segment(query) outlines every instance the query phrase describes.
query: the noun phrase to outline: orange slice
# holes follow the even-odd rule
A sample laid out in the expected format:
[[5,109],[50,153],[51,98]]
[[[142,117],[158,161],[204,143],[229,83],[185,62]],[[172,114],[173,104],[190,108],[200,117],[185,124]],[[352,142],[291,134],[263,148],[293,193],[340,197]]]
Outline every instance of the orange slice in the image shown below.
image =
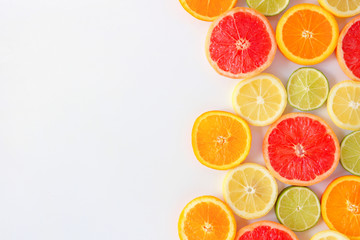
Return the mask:
[[236,230],[236,222],[234,216],[229,207],[220,200],[212,196],[204,196],[196,198],[187,204],[181,213],[178,224],[178,231],[180,240],[232,240],[235,238]]
[[198,19],[206,21],[211,21],[215,20],[218,16],[234,7],[237,1],[238,0],[205,0],[207,1],[201,0],[180,0],[180,2],[184,9],[188,12],[193,16]]
[[319,63],[326,59],[334,50],[336,48],[339,31],[337,22],[333,16],[321,7],[313,4],[298,4],[288,10],[281,18],[278,23],[276,31],[276,40],[279,48],[286,58],[298,64],[307,65],[311,65]]
[[336,179],[328,185],[322,197],[321,205],[322,215],[325,222],[330,229],[335,230],[346,235],[353,240],[360,240],[360,177],[356,176],[344,176]]
[[200,162],[206,166],[214,169],[223,170],[232,168],[240,164],[246,157],[250,151],[251,137],[251,133],[248,124],[241,118],[231,113],[219,111],[211,111],[203,114],[197,118],[194,124],[192,132],[192,144],[195,155]]

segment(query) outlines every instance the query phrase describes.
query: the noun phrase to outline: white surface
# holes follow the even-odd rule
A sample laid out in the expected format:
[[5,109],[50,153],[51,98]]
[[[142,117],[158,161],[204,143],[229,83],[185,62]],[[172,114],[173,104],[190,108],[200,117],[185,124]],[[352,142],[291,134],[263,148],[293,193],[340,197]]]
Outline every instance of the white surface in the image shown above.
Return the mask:
[[[192,153],[190,132],[195,118],[206,110],[224,110],[233,112],[231,105],[231,93],[238,80],[228,79],[217,74],[207,62],[204,52],[204,40],[210,23],[198,20],[189,15],[176,0],[134,1],[116,0],[5,0],[0,2],[0,196],[0,239],[12,240],[73,239],[153,239],[162,240],[177,239],[177,227],[178,215],[186,203],[197,196],[208,194],[222,198],[221,193],[222,180],[226,172],[209,169],[198,162]],[[300,66],[286,60],[278,50],[274,63],[266,72],[275,74],[285,82],[290,74]],[[325,73],[331,85],[346,78],[333,55],[317,67]],[[245,160],[263,164],[261,144],[266,128],[252,127],[253,140],[250,156]],[[329,182],[335,177],[347,174],[339,164],[335,173],[328,179],[312,188],[319,196]],[[324,107],[314,113],[324,117],[334,129],[340,140],[346,133],[333,125]],[[302,239],[309,239],[312,234],[327,227],[321,220],[313,230],[297,234]],[[276,220],[273,211],[262,219]],[[238,219],[239,228],[251,222]],[[279,17],[271,17],[270,20],[274,28]],[[341,27],[349,20],[338,20]],[[245,1],[241,0],[238,5],[245,6]],[[314,1],[291,1],[297,3]],[[287,112],[294,111],[288,106]]]

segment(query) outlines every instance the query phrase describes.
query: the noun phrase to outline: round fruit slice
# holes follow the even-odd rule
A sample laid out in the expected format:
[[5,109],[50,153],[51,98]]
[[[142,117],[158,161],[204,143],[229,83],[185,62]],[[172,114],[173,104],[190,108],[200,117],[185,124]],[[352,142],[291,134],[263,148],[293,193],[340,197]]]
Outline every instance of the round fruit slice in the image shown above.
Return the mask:
[[339,127],[344,129],[351,130],[360,130],[360,82],[358,82],[347,80],[349,81],[343,81],[335,85],[330,91],[327,104],[327,108],[329,115],[334,123]]
[[229,207],[220,200],[212,196],[203,196],[194,199],[186,205],[182,212],[181,212],[178,224],[178,232],[181,240],[195,240],[199,239],[210,240],[233,240],[236,233],[236,222],[234,216]]
[[342,165],[346,170],[355,175],[360,176],[360,131],[356,131],[351,133],[344,137],[344,138],[341,143],[341,150],[340,161]]
[[336,179],[330,183],[323,194],[321,201],[321,206],[322,216],[325,222],[330,229],[335,230],[339,232],[344,234],[353,240],[359,240],[360,238],[360,194],[360,177],[356,176],[344,176]]
[[336,231],[330,230],[327,230],[319,232],[313,236],[310,240],[351,240],[348,237]]
[[260,126],[269,125],[279,118],[284,111],[287,103],[286,91],[280,79],[271,74],[262,73],[252,78],[242,80],[235,88],[233,94],[233,105],[235,112],[248,121],[251,125]]
[[314,227],[320,218],[321,209],[320,208],[320,202],[317,196],[313,191],[306,187],[298,187],[290,186],[282,191],[279,196],[276,203],[275,212],[279,222],[288,227],[294,231],[304,231]]
[[245,163],[234,169],[229,171],[224,180],[223,187],[223,193],[226,202],[234,212],[234,213],[243,218],[248,219],[253,219],[261,217],[267,214],[271,210],[275,203],[278,191],[278,187],[276,181],[265,167],[254,163]]
[[247,5],[251,8],[258,10],[258,11],[266,16],[273,16],[278,14],[284,10],[288,5],[289,4],[289,0],[247,0]]
[[257,240],[261,239],[282,240],[298,240],[298,239],[294,232],[282,225],[274,222],[268,221],[259,221],[244,227],[239,230],[235,239],[238,240]]
[[[350,79],[360,81],[360,15],[348,23],[343,29],[340,34],[336,52],[337,59],[340,66],[344,72]],[[360,5],[360,0],[359,3]]]
[[336,48],[339,30],[335,18],[329,13],[319,6],[312,4],[298,4],[286,11],[279,21],[276,30],[276,40],[279,47],[284,56],[295,63],[303,65],[313,65],[321,62],[331,55],[335,48]]
[[211,65],[218,73],[231,78],[248,78],[261,72],[270,66],[274,58],[276,50],[276,43],[272,27],[266,17],[254,9],[239,7],[232,10],[226,13],[213,22],[207,35],[206,44],[206,55]]
[[263,154],[266,165],[272,174],[279,180],[287,184],[303,186],[309,186],[320,182],[329,176],[336,168],[338,164],[340,155],[340,150],[339,143],[336,136],[329,126],[320,118],[314,115],[307,113],[291,113],[283,116],[272,125],[268,129],[263,142]]
[[303,67],[296,70],[290,77],[287,83],[288,101],[290,105],[302,111],[310,111],[316,109],[320,107],[325,103],[328,96],[329,90],[329,84],[327,79],[324,74],[320,71],[314,68],[307,67]]
[[249,154],[251,141],[251,133],[248,124],[241,118],[231,113],[219,111],[211,111],[203,114],[197,118],[194,124],[192,132],[192,144],[195,155],[200,162],[206,166],[219,170],[230,169],[240,164],[246,157]]
[[338,17],[351,17],[356,15],[360,13],[360,1],[358,0],[340,0],[342,1],[334,0],[318,0],[319,4],[324,8],[333,14]]

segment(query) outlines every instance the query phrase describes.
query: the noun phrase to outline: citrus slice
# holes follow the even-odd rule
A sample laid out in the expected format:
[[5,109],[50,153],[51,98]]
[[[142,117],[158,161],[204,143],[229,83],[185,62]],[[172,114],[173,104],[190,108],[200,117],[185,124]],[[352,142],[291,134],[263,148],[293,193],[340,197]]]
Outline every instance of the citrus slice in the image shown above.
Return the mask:
[[194,199],[185,206],[180,215],[178,223],[178,231],[180,240],[195,240],[199,239],[206,240],[233,240],[236,233],[236,222],[234,216],[229,207],[216,197],[210,196],[203,196]]
[[263,154],[266,165],[270,172],[279,180],[287,184],[303,186],[309,186],[320,182],[329,176],[336,168],[339,162],[340,150],[338,139],[330,127],[320,117],[307,113],[291,113],[283,116],[270,126],[265,135],[263,146]]
[[360,13],[360,1],[358,0],[340,0],[342,1],[336,0],[318,0],[319,4],[324,8],[333,14],[338,17],[351,17],[356,15]]
[[259,221],[246,226],[240,229],[237,234],[235,239],[238,240],[257,240],[261,239],[272,240],[298,240],[298,239],[294,232],[293,232],[289,229],[281,224],[270,221]]
[[340,34],[336,52],[337,59],[340,66],[344,72],[350,79],[360,81],[360,15],[348,23],[343,29]]
[[184,9],[193,16],[198,19],[206,21],[211,21],[215,20],[218,16],[231,9],[235,6],[237,0],[209,0],[205,1],[201,0],[179,0]]
[[344,129],[353,130],[360,130],[360,82],[358,82],[347,80],[349,81],[343,81],[335,85],[330,91],[327,104],[327,108],[329,115],[334,123],[339,127]]
[[261,126],[269,125],[279,118],[284,111],[287,103],[287,98],[286,91],[280,79],[271,74],[262,73],[254,77],[243,80],[241,80],[234,90],[233,95],[233,107],[236,113],[242,117],[252,125]]
[[324,74],[320,71],[314,68],[307,67],[303,67],[296,70],[290,77],[287,83],[288,101],[290,105],[302,111],[309,111],[314,110],[322,106],[326,102],[329,91],[329,84],[327,79]]
[[285,12],[279,21],[276,30],[276,40],[279,48],[286,58],[298,64],[305,65],[313,65],[321,62],[331,55],[336,47],[339,32],[337,22],[333,16],[321,7],[313,4],[304,4],[306,3],[296,5]]
[[276,181],[265,167],[254,163],[245,163],[236,168],[229,171],[224,180],[223,185],[223,192],[225,201],[230,207],[236,215],[246,219],[255,219],[266,215],[271,210],[275,203],[278,191],[278,187]]
[[342,165],[346,170],[355,175],[360,176],[360,131],[356,131],[351,133],[344,137],[344,138],[341,143],[341,148],[340,161]]
[[321,206],[322,216],[326,224],[330,229],[335,230],[339,232],[344,234],[353,240],[359,240],[360,238],[360,177],[356,176],[344,176],[336,179],[328,185],[324,193],[321,200]]
[[231,113],[219,111],[211,111],[203,114],[197,118],[194,124],[192,132],[192,144],[195,155],[202,164],[211,168],[221,170],[233,168],[241,163],[246,157],[250,151],[251,137],[251,133],[248,124],[241,118]]
[[206,42],[206,53],[208,60],[213,68],[219,73],[227,77],[234,78],[247,78],[255,75],[261,72],[270,66],[274,58],[276,50],[276,45],[275,38],[272,27],[266,17],[254,9],[239,7],[229,11],[221,16],[213,22],[208,32]]
[[306,187],[297,187],[291,186],[284,189],[280,194],[277,200],[275,210],[276,215],[280,223],[281,223],[289,228],[294,231],[304,231],[314,227],[320,218],[321,209],[320,208],[320,202],[317,196],[313,191]]
[[247,0],[247,5],[251,8],[258,10],[258,11],[266,16],[273,16],[278,14],[284,10],[288,5],[290,0]]
[[310,240],[351,240],[348,237],[336,231],[330,230],[327,230],[319,232],[313,236]]

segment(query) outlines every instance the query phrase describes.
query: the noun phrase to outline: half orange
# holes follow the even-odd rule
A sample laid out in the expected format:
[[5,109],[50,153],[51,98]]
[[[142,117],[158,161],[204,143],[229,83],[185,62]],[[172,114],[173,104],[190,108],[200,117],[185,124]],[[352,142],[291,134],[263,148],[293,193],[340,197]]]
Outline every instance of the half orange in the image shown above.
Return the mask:
[[328,185],[322,197],[321,204],[322,215],[325,222],[330,229],[335,230],[346,235],[353,240],[360,240],[360,177],[356,176],[344,176],[336,179]]
[[331,55],[336,47],[339,32],[338,25],[333,15],[328,12],[319,6],[312,4],[298,4],[286,11],[279,21],[276,30],[276,40],[279,48],[286,58],[298,64],[305,65],[313,65],[321,62]]
[[203,114],[197,118],[194,124],[192,132],[192,144],[195,155],[200,162],[206,166],[214,169],[223,170],[232,168],[240,164],[247,156],[250,150],[251,138],[251,133],[248,124],[241,118],[231,113],[220,111],[211,111]]
[[200,0],[180,0],[180,2],[184,9],[188,12],[193,16],[198,19],[206,21],[211,21],[215,20],[218,16],[234,7],[237,1],[238,0],[206,0],[208,1]]
[[180,240],[233,240],[236,233],[236,222],[233,213],[227,205],[217,198],[212,196],[204,196],[196,198],[187,204],[181,213],[178,224],[178,231]]

